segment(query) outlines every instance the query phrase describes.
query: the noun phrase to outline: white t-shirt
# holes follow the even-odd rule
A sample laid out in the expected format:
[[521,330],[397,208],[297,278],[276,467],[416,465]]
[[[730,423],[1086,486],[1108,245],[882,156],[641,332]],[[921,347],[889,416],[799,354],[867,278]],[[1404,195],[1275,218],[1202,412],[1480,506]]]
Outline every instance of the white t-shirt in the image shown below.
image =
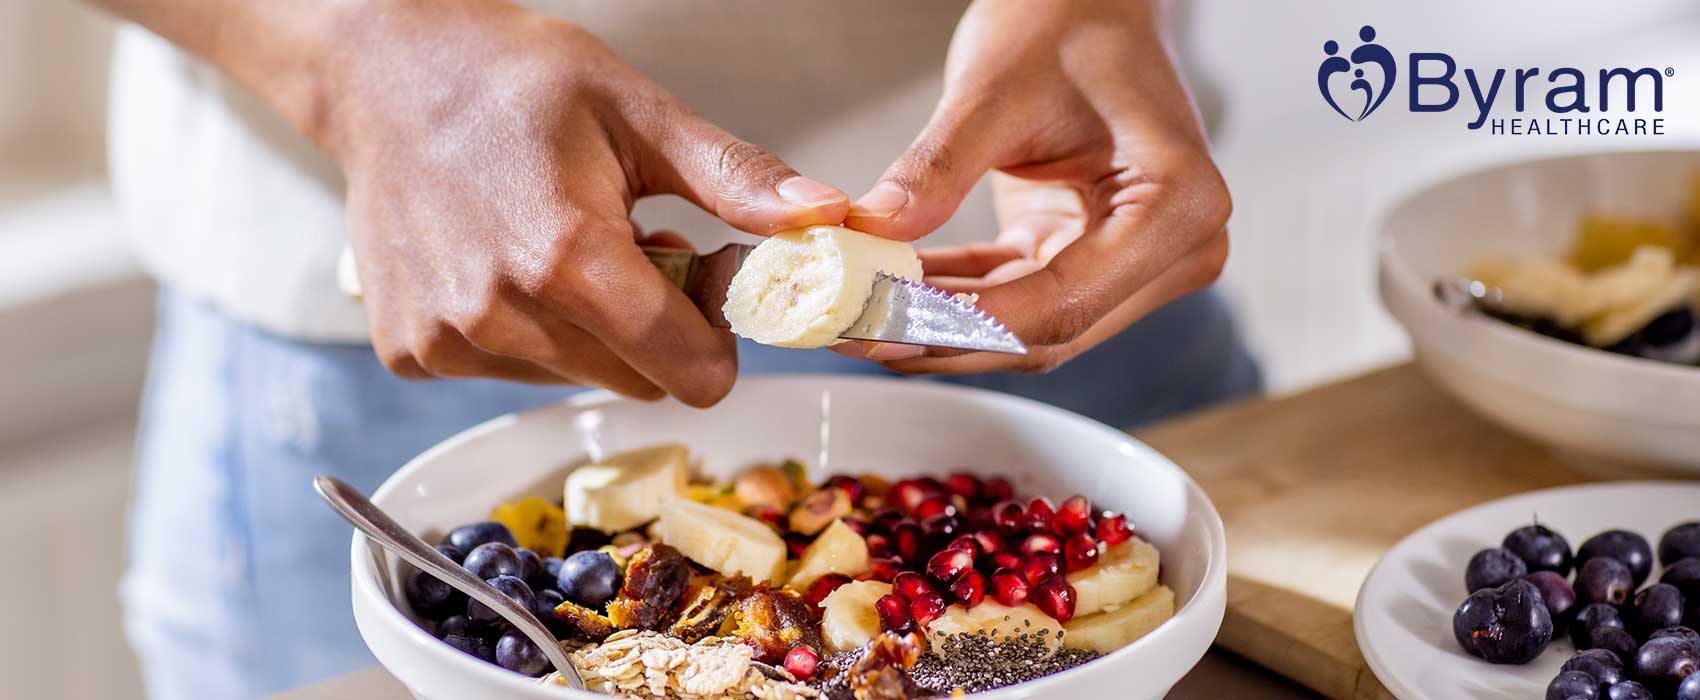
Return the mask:
[[[145,266],[163,282],[205,299],[239,319],[281,334],[310,340],[359,342],[368,339],[362,306],[340,294],[335,281],[336,261],[346,239],[343,209],[344,186],[336,165],[241,85],[148,32],[132,27],[122,30],[115,56],[109,141],[114,188],[127,229]],[[719,0],[715,2],[538,0],[527,5],[587,27],[628,61],[718,125],[779,155],[803,173],[859,196],[918,133],[936,103],[948,40],[966,3],[906,0],[774,2],[766,0]],[[737,238],[752,240],[675,198],[653,198],[639,203],[634,218],[647,229],[671,228],[689,236],[703,249]],[[988,238],[995,224],[983,191],[977,191],[928,244]]]

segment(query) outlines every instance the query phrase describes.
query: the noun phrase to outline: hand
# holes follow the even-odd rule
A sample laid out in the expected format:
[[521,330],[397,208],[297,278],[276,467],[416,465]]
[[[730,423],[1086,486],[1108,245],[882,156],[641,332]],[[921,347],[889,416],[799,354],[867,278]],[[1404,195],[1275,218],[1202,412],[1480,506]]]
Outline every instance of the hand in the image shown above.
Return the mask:
[[1161,45],[1152,6],[1145,1],[1032,3],[1015,0],[976,0],[958,26],[947,61],[944,95],[930,122],[908,150],[850,210],[848,227],[908,241],[925,235],[947,220],[983,174],[997,169],[994,192],[1000,230],[994,243],[922,251],[928,281],[955,291],[978,292],[980,305],[1029,344],[1029,355],[1015,356],[875,345],[865,355],[904,373],[961,373],[1003,370],[1047,371],[1108,338],[1153,309],[1213,282],[1225,263],[1230,200],[1189,101]]
[[580,29],[506,4],[457,0],[399,6],[348,20],[322,118],[307,129],[337,157],[348,179],[348,220],[376,350],[385,365],[403,377],[492,377],[529,382],[593,384],[645,399],[669,394],[693,406],[712,405],[728,392],[736,375],[736,355],[730,333],[710,327],[689,300],[652,268],[635,243],[629,213],[636,197],[678,194],[744,231],[763,235],[808,224],[841,222],[849,199],[834,188],[802,177],[775,157],[706,122]]

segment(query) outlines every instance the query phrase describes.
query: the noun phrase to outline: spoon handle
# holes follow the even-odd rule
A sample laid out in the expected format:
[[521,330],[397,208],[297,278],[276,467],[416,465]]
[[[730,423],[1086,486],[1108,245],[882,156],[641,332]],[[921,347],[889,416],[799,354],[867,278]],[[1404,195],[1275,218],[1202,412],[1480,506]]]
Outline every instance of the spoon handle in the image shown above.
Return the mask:
[[529,610],[452,561],[403,527],[351,486],[330,476],[317,476],[314,482],[316,490],[335,511],[366,536],[419,569],[441,580],[494,610],[537,645],[573,689],[584,690],[583,681],[554,636]]

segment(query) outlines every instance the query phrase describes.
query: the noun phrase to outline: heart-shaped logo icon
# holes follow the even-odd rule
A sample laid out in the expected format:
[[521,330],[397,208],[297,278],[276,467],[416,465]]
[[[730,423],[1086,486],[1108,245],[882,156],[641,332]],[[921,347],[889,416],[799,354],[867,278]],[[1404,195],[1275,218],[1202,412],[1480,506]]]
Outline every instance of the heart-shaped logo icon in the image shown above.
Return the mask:
[[[1318,89],[1326,103],[1337,113],[1351,121],[1362,121],[1377,109],[1386,99],[1394,87],[1397,71],[1397,65],[1391,53],[1384,47],[1374,42],[1376,31],[1371,25],[1361,27],[1358,36],[1363,43],[1346,56],[1337,55],[1341,49],[1337,41],[1329,40],[1322,47],[1326,57],[1319,66],[1317,76]],[[1345,97],[1337,97],[1334,87],[1339,84],[1346,84]],[[1350,80],[1333,78],[1342,74],[1349,74]],[[1367,66],[1375,69],[1366,71]]]

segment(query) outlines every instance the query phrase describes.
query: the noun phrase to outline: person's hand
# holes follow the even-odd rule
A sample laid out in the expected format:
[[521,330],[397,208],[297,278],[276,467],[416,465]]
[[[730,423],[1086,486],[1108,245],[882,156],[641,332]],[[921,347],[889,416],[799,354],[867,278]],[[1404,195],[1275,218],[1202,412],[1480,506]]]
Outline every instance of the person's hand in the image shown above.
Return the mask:
[[307,128],[340,161],[347,179],[348,222],[376,350],[384,365],[405,378],[492,377],[529,382],[592,384],[646,399],[669,394],[693,406],[711,405],[728,393],[737,372],[731,333],[710,327],[690,301],[651,266],[636,245],[629,213],[635,198],[656,194],[679,194],[743,231],[760,234],[844,219],[849,198],[834,188],[801,177],[778,159],[710,124],[620,60],[595,38],[577,27],[505,4],[474,0],[397,5],[383,12],[359,15],[343,28],[345,49],[331,70],[323,119]]
[[976,0],[959,25],[948,55],[944,95],[930,122],[911,146],[851,209],[847,226],[882,236],[910,240],[924,236],[949,219],[971,188],[989,171],[1002,171],[994,184],[1000,230],[994,243],[922,251],[928,281],[955,291],[978,292],[980,307],[1001,320],[1030,346],[1028,356],[936,350],[881,344],[859,350],[904,373],[960,373],[1010,369],[1045,372],[1108,338],[1153,309],[1213,282],[1225,263],[1230,202],[1226,187],[1211,158],[1194,110],[1161,45],[1152,6],[1143,0],[1059,2]]

